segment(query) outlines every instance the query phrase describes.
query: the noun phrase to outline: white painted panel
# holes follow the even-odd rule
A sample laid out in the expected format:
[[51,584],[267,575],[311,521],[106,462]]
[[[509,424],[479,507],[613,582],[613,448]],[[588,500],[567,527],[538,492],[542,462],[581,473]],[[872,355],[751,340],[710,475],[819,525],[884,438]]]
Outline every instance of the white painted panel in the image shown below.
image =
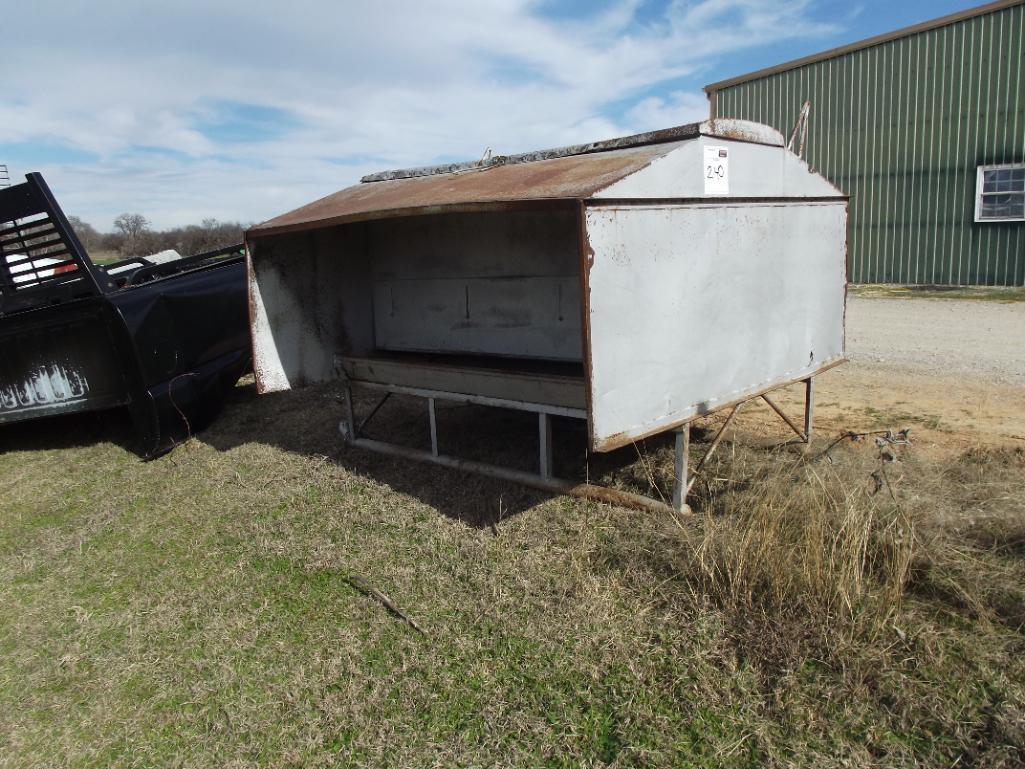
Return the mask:
[[675,150],[653,161],[650,165],[595,194],[595,198],[622,199],[699,198],[721,193],[706,193],[705,147],[723,147],[729,150],[729,173],[728,196],[733,197],[815,197],[843,195],[822,176],[812,171],[804,160],[785,148],[725,140],[721,138],[702,136],[696,140],[683,143]]
[[794,379],[842,356],[845,289],[846,206],[841,203],[731,204],[725,201],[706,205],[590,207],[586,212],[587,233],[594,258],[589,272],[592,433],[596,450],[607,450],[634,438],[656,432],[776,383]]
[[504,278],[455,278],[376,281],[374,285],[375,340],[378,348],[391,350],[469,353],[581,361],[582,345],[579,277],[526,277]]
[[0,385],[0,411],[28,411],[54,405],[59,403],[70,404],[85,400],[90,388],[84,372],[72,366],[56,363],[45,365],[39,365],[29,372],[17,383]]
[[278,277],[274,275],[264,276],[259,281],[253,266],[252,259],[253,247],[247,247],[247,264],[250,316],[250,326],[253,348],[253,364],[258,386],[261,392],[277,392],[290,389],[289,379],[282,363],[275,331],[271,326],[264,293],[270,297],[272,303],[284,294],[284,290]]
[[329,380],[334,377],[333,357],[335,353],[366,354],[373,348],[372,297],[368,267],[363,241],[363,228],[358,225],[346,225],[317,231],[262,238],[249,248],[249,289],[255,375],[260,392],[273,392]]

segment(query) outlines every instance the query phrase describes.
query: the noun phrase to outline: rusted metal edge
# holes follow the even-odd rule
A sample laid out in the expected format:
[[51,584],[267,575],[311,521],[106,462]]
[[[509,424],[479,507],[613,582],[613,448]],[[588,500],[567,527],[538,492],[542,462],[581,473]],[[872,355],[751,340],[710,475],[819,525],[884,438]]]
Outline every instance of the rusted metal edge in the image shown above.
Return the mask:
[[243,244],[244,248],[246,271],[246,284],[248,319],[251,348],[253,352],[252,361],[255,384],[257,394],[264,394],[266,390],[263,380],[263,373],[257,353],[258,348],[256,314],[254,303],[254,295],[257,289],[257,279],[253,263],[253,247],[248,233],[244,233]]
[[590,271],[593,263],[594,251],[590,244],[586,218],[586,205],[582,200],[577,206],[578,230],[578,251],[581,298],[580,304],[582,317],[581,323],[583,364],[584,372],[586,420],[588,435],[588,445],[593,445],[594,441],[593,429],[592,370],[592,353],[590,315]]
[[369,183],[429,176],[481,171],[499,166],[527,163],[693,139],[703,135],[754,143],[783,146],[783,136],[767,125],[731,118],[692,123],[658,130],[604,140],[512,155],[487,156],[479,160],[385,171],[369,174],[361,178],[361,183]]
[[800,197],[771,196],[755,197],[704,197],[658,198],[588,198],[581,201],[589,208],[626,206],[637,207],[654,207],[666,205],[676,206],[683,205],[704,205],[715,208],[728,207],[732,204],[736,205],[757,204],[785,204],[789,205],[823,203],[849,203],[850,196],[839,191],[835,195]]
[[365,183],[482,170],[496,166],[525,163],[661,143],[684,140],[699,137],[702,123],[692,123],[659,130],[587,143],[511,155],[497,155],[474,161],[383,171],[361,177],[361,182]]
[[523,199],[406,207],[342,215],[309,221],[270,227],[256,226],[246,231],[247,240],[271,236],[319,229],[351,223],[414,216],[448,213],[504,212],[550,210],[572,210],[580,198],[525,198]]
[[592,449],[599,452],[606,453],[659,434],[673,430],[707,415],[735,406],[740,403],[760,397],[764,394],[792,385],[818,375],[848,361],[847,356],[841,356],[823,364],[812,371],[803,373],[795,377],[752,390],[737,398],[699,411],[689,417],[655,427],[643,433],[634,435],[617,434],[599,443],[592,442]]
[[[669,505],[641,495],[586,483],[578,483],[553,477],[547,479],[535,474],[441,454],[435,455],[430,452],[366,438],[358,438],[347,442],[352,446],[392,456],[435,464],[457,470],[474,473],[509,481],[555,494],[567,495],[644,511],[677,514]],[[689,507],[684,506],[683,513],[690,513]]]
[[880,44],[952,24],[1025,3],[1025,0],[999,0],[990,3],[961,11],[875,36],[741,75],[706,85],[703,90],[711,97],[717,91],[752,81],[851,53]]
[[846,352],[846,327],[847,309],[849,290],[849,281],[848,277],[851,273],[850,232],[851,234],[850,213],[850,202],[848,201],[845,207],[845,222],[846,220],[844,247],[843,274],[844,297],[843,302],[842,345],[842,350]]
[[456,402],[539,413],[543,413],[577,419],[587,419],[587,413],[584,409],[514,400],[468,393],[461,393],[391,384],[358,379],[351,379],[347,377],[345,381],[351,385],[371,389],[427,398],[436,398]]

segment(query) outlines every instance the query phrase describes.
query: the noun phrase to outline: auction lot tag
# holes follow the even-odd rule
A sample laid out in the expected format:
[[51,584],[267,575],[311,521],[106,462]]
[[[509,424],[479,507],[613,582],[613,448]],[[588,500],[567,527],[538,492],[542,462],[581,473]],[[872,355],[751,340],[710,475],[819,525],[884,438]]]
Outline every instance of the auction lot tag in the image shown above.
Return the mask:
[[728,148],[719,146],[705,146],[703,157],[704,195],[729,195],[729,165]]

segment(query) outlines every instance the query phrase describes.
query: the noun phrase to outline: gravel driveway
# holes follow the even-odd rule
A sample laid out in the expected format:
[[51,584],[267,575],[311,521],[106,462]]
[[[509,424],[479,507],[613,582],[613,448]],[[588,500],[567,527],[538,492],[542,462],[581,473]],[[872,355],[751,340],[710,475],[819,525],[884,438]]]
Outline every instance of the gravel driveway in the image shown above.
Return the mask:
[[1001,384],[1025,386],[1025,302],[1001,303],[992,301],[941,299],[868,297],[849,295],[847,306],[847,353],[855,363],[877,364],[915,370],[936,376],[965,377]]

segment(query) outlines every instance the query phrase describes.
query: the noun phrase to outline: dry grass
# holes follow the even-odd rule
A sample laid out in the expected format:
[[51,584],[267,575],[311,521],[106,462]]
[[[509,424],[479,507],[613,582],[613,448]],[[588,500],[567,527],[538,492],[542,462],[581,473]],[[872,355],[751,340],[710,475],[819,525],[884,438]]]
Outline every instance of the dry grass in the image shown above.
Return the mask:
[[992,301],[1006,303],[1021,302],[1025,301],[1025,288],[1021,287],[944,286],[937,285],[860,284],[850,286],[849,290],[855,295],[871,297],[949,299]]
[[[0,765],[5,766],[896,766],[1019,766],[1025,759],[1025,640],[1022,611],[1025,600],[1025,455],[1019,450],[981,450],[932,462],[905,448],[885,470],[891,484],[873,493],[879,451],[869,443],[842,445],[818,461],[789,447],[758,448],[741,419],[739,440],[720,451],[698,491],[699,516],[686,522],[529,492],[522,488],[339,448],[334,428],[340,409],[329,393],[255,399],[242,391],[215,426],[159,461],[143,465],[122,448],[123,428],[84,419],[4,433],[0,469]],[[629,488],[664,487],[671,468],[668,445],[651,442],[637,455],[613,458],[589,472]],[[353,584],[364,582],[383,592],[427,632],[422,636]],[[422,418],[398,407],[381,419],[421,440]],[[510,438],[528,440],[537,426],[510,418],[496,424]],[[481,422],[477,411],[455,409],[440,416],[451,427]]]
[[749,482],[744,493],[730,494],[707,509],[700,542],[684,552],[705,593],[716,596],[732,610],[799,614],[816,619],[825,629],[848,624],[871,603],[881,621],[898,608],[909,578],[916,544],[915,525],[901,507],[877,491],[870,497],[865,481],[852,483],[850,476],[832,466],[803,464],[785,469],[763,468],[754,482]]

